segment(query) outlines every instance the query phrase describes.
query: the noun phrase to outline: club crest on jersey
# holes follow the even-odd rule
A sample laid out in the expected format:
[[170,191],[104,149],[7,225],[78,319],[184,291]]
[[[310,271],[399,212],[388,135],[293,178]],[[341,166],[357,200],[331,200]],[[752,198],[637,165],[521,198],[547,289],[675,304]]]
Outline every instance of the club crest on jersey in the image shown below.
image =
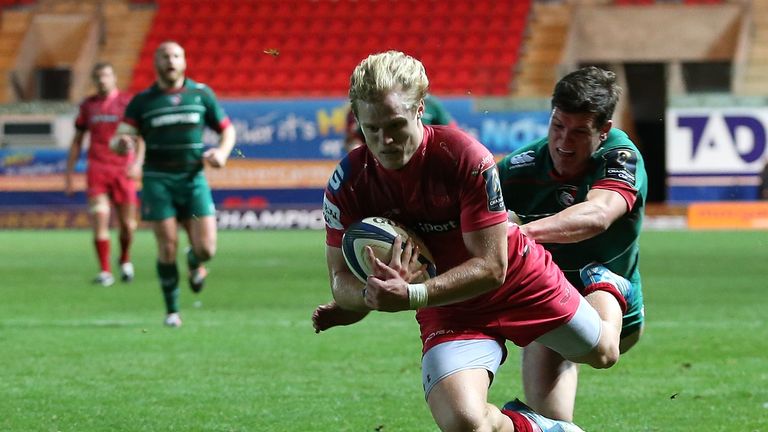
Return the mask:
[[486,191],[488,200],[488,211],[495,212],[505,211],[505,209],[499,176],[495,165],[490,168],[482,172],[485,182]]
[[569,207],[575,203],[576,199],[577,187],[572,185],[566,185],[559,188],[556,193],[558,203],[563,207]]
[[178,106],[181,102],[182,98],[181,95],[177,94],[173,94],[168,96],[168,99],[171,104],[174,105]]

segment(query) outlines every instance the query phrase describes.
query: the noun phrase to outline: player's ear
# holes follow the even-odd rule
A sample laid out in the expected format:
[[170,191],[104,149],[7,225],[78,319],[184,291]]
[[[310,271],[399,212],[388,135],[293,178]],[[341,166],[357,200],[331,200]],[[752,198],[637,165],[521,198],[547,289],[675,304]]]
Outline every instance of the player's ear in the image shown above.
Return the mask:
[[423,116],[425,109],[425,104],[424,99],[419,100],[419,104],[416,111],[417,117],[419,119],[421,119]]
[[608,132],[609,132],[612,127],[613,123],[612,119],[605,122],[605,123],[600,129],[600,140],[603,141],[607,139]]

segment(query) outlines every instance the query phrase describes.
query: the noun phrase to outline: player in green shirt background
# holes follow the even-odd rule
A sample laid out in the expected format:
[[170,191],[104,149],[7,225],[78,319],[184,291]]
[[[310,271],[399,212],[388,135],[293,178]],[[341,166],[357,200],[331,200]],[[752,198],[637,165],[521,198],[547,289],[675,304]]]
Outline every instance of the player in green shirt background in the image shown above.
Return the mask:
[[[152,86],[134,97],[129,104],[112,144],[119,153],[136,149],[136,161],[143,164],[143,180],[141,209],[142,219],[151,222],[158,248],[157,272],[164,296],[167,314],[164,323],[171,327],[179,327],[182,323],[179,313],[179,274],[176,262],[179,224],[185,229],[191,246],[186,253],[190,287],[195,294],[202,290],[207,271],[203,263],[211,259],[216,251],[217,231],[213,198],[203,171],[204,162],[216,169],[225,165],[235,143],[235,130],[210,88],[185,77],[186,65],[185,52],[177,42],[165,41],[157,47],[154,58],[157,80]],[[219,133],[219,145],[206,150],[202,140],[205,127],[209,127]]]
[[[555,85],[548,136],[521,148],[506,157],[498,164],[505,204],[523,233],[545,246],[570,281],[621,337],[620,349],[622,354],[638,341],[643,329],[644,316],[639,263],[639,240],[647,193],[647,178],[642,155],[624,132],[613,127],[612,117],[620,92],[614,73],[589,66],[566,75]],[[578,367],[541,344],[533,343],[523,351],[523,384],[528,404],[544,416],[572,422],[578,379]]]

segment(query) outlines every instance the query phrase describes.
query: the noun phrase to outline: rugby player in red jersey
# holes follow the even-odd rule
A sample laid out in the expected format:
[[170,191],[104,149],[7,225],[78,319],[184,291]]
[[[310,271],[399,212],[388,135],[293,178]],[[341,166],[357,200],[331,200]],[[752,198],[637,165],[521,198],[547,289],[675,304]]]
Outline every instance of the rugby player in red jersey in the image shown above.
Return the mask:
[[85,99],[80,106],[79,113],[75,122],[76,132],[70,147],[65,176],[65,193],[71,196],[73,192],[72,173],[82,150],[85,134],[89,134],[90,142],[87,154],[87,170],[86,175],[88,204],[94,236],[94,244],[101,270],[93,282],[107,287],[115,283],[111,269],[109,228],[111,204],[115,207],[119,229],[120,255],[119,260],[121,279],[127,283],[134,278],[134,269],[130,259],[130,248],[136,226],[136,205],[137,201],[135,180],[140,174],[139,167],[133,165],[133,154],[119,155],[109,149],[109,143],[122,117],[131,95],[118,89],[113,66],[108,63],[97,63],[92,70],[92,78],[97,90],[96,94]]
[[[545,418],[516,400],[500,409],[487,401],[489,385],[506,355],[505,341],[524,347],[535,340],[573,361],[599,368],[611,367],[619,357],[618,339],[601,338],[604,322],[565,277],[546,250],[520,233],[518,226],[508,223],[494,156],[481,144],[460,129],[443,126],[425,126],[421,121],[429,81],[421,62],[400,52],[392,51],[370,56],[358,65],[350,79],[350,101],[368,144],[353,150],[340,162],[330,179],[323,199],[326,225],[326,256],[334,301],[316,308],[312,318],[316,332],[362,320],[371,310],[391,312],[415,309],[423,343],[422,378],[425,397],[437,425],[444,431],[582,431],[575,424]],[[414,278],[421,273],[410,241],[402,251],[400,240],[395,241],[393,257],[387,264],[376,259],[370,249],[367,256],[375,263],[374,272],[364,285],[349,271],[340,248],[344,230],[351,224],[367,216],[384,216],[406,225],[420,236],[435,259],[438,275],[420,284]]]

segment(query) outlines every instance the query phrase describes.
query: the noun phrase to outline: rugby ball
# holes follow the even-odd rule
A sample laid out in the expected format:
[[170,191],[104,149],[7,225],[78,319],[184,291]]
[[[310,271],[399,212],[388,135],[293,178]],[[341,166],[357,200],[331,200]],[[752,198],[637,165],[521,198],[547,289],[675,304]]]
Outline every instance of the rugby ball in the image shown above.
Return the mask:
[[431,254],[422,240],[404,226],[392,220],[382,217],[369,217],[354,223],[345,231],[342,241],[342,252],[345,260],[350,270],[360,281],[365,282],[367,278],[372,272],[372,265],[369,261],[365,250],[365,246],[371,246],[375,256],[384,262],[388,264],[392,256],[392,247],[396,237],[400,235],[403,241],[403,248],[409,238],[419,247],[420,253],[418,259],[420,263],[427,265],[427,273],[423,279],[410,282],[420,282],[436,275],[436,268]]

